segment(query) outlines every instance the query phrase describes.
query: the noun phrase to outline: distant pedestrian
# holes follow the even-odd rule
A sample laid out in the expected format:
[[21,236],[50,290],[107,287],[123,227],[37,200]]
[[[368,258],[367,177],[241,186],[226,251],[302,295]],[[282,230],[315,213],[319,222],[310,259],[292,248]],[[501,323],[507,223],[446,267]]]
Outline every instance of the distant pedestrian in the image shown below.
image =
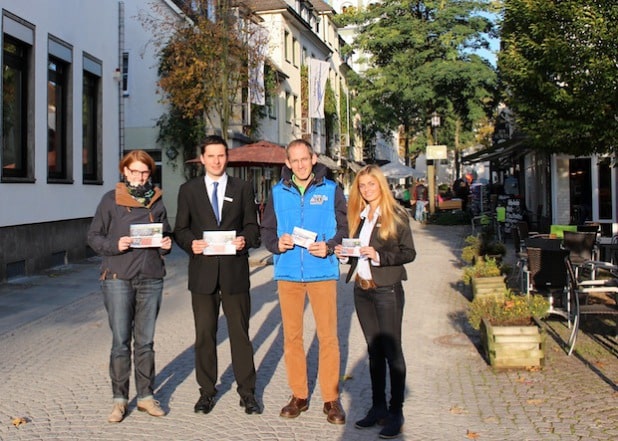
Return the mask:
[[[380,438],[393,438],[399,435],[404,422],[403,407],[406,376],[406,365],[402,347],[402,322],[405,299],[402,282],[408,278],[403,265],[415,260],[416,252],[407,213],[396,202],[389,191],[386,179],[378,166],[368,165],[358,172],[351,188],[347,214],[351,237],[360,238],[360,257],[341,256],[342,246],[336,246],[335,252],[342,262],[351,264],[346,281],[355,280],[354,298],[357,315],[368,347],[372,400],[372,405],[365,417],[355,423],[355,428],[364,429],[378,424],[384,426],[379,433]],[[387,407],[387,384],[390,384],[390,401]],[[387,370],[391,379],[387,383]]]
[[[172,246],[171,231],[163,201],[161,190],[152,184],[151,177],[156,168],[153,158],[142,150],[135,150],[126,154],[120,162],[119,169],[124,181],[117,183],[115,190],[105,193],[100,202],[88,231],[88,243],[92,249],[103,257],[100,277],[104,303],[112,333],[112,344],[109,367],[114,403],[107,421],[117,423],[123,420],[127,410],[131,369],[131,349],[132,345],[138,409],[156,417],[166,415],[153,395],[155,375],[155,360],[154,343],[155,323],[160,309],[165,271],[163,256],[170,252]],[[144,231],[162,234],[159,244],[153,237],[147,237],[140,241],[131,238],[131,228],[138,228],[141,224]],[[143,224],[154,224],[159,226],[148,227]]]
[[319,342],[318,376],[322,397],[324,401],[323,410],[330,424],[345,424],[345,413],[339,400],[340,352],[337,331],[337,282],[340,276],[338,259],[333,255],[334,248],[347,234],[346,203],[342,189],[333,181],[326,178],[326,167],[317,162],[317,156],[308,142],[298,138],[286,147],[286,164],[282,172],[282,179],[273,188],[262,222],[262,237],[266,248],[274,254],[274,278],[277,282],[283,329],[285,363],[292,396],[280,413],[280,417],[295,418],[309,407],[309,386],[307,376],[307,363],[303,337],[303,320],[306,298],[309,298],[316,324],[316,332]]
[[[226,141],[218,136],[208,136],[201,147],[200,160],[205,169],[205,175],[194,178],[181,186],[178,195],[178,206],[174,233],[176,242],[189,255],[188,286],[190,291],[195,328],[195,364],[196,378],[200,388],[200,396],[194,407],[194,412],[208,414],[215,407],[218,375],[217,334],[221,304],[226,319],[231,351],[233,369],[241,405],[247,414],[261,414],[262,409],[255,396],[256,375],[253,347],[249,337],[249,322],[251,310],[248,250],[260,246],[260,241],[254,192],[251,183],[226,174],[228,158],[228,147]],[[204,233],[235,232],[230,251],[209,251],[209,240],[204,239]]]
[[414,192],[414,199],[416,204],[415,215],[415,220],[422,222],[424,218],[424,213],[428,200],[428,191],[426,185],[425,187],[424,179],[420,179],[415,187]]

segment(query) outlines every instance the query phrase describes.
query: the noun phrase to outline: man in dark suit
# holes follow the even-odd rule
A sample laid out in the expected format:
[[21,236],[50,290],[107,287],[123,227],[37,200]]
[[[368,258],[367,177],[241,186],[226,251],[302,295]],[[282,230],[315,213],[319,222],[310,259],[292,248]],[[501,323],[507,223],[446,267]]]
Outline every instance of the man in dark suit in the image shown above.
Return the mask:
[[[253,347],[248,335],[251,310],[248,249],[260,245],[259,229],[256,216],[253,190],[250,183],[226,174],[228,147],[226,141],[218,136],[208,136],[202,146],[200,160],[205,168],[205,176],[195,178],[182,185],[179,190],[177,214],[174,232],[176,243],[189,254],[188,285],[191,294],[196,333],[195,350],[196,379],[200,387],[200,397],[194,408],[196,413],[209,413],[215,405],[217,366],[216,338],[220,303],[226,317],[230,342],[233,368],[241,404],[247,414],[262,413],[255,396],[256,375],[253,358]],[[204,231],[235,231],[236,236],[232,243],[235,248],[235,254],[212,254],[204,237]]]

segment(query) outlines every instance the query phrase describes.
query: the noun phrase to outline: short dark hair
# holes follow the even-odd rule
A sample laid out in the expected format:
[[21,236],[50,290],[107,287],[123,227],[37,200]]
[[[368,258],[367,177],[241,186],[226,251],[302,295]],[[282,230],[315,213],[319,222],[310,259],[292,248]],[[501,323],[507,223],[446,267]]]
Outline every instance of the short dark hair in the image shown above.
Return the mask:
[[315,154],[315,152],[311,144],[307,141],[299,138],[292,141],[287,145],[286,150],[286,155],[289,159],[289,155],[288,153],[290,148],[294,146],[300,145],[304,145],[308,150],[311,156]]
[[201,154],[204,154],[207,146],[210,145],[224,145],[225,149],[226,157],[228,153],[228,145],[226,141],[221,136],[215,135],[210,135],[205,138],[201,146]]

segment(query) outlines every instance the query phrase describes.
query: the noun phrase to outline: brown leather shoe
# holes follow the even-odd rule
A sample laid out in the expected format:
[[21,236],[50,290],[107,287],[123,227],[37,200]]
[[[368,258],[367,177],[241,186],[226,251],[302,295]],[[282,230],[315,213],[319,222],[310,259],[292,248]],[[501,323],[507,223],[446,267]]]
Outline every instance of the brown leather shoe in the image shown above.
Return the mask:
[[280,416],[286,418],[295,418],[299,416],[301,412],[307,411],[308,407],[308,399],[302,399],[292,396],[292,397],[288,404],[281,409]]
[[345,413],[338,399],[334,401],[324,403],[323,411],[327,416],[327,422],[334,424],[345,424]]

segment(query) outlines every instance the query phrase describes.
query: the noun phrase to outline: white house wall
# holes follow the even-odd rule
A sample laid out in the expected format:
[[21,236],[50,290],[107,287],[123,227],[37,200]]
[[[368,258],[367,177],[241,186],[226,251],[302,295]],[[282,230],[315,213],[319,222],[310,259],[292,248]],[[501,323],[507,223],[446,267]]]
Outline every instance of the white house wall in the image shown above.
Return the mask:
[[571,216],[569,169],[569,157],[562,155],[554,155],[552,158],[552,191],[552,224],[569,224]]
[[[91,217],[104,191],[109,190],[118,181],[118,84],[114,79],[114,73],[118,65],[118,4],[114,1],[88,0],[67,0],[57,1],[35,0],[0,0],[0,7],[14,15],[34,25],[34,53],[34,106],[33,110],[35,151],[34,156],[34,183],[0,183],[0,227]],[[72,124],[73,154],[69,159],[73,164],[73,184],[47,184],[47,75],[48,39],[51,34],[72,46],[71,82],[72,86]],[[82,62],[84,52],[102,61],[102,91],[103,185],[83,185],[82,180],[82,125],[81,121],[82,97]]]
[[125,35],[123,52],[127,52],[129,59],[128,64],[127,91],[123,93],[124,117],[124,150],[142,149],[149,151],[161,150],[161,178],[165,203],[170,223],[174,226],[177,207],[177,193],[180,186],[184,182],[182,148],[175,146],[180,155],[176,158],[177,167],[172,167],[165,154],[165,150],[157,141],[159,130],[156,125],[161,115],[167,112],[168,106],[161,102],[162,95],[157,92],[158,70],[158,48],[156,39],[161,37],[153,34],[153,28],[145,23],[145,18],[158,21],[157,32],[170,36],[172,32],[172,25],[180,17],[178,8],[169,0],[134,0],[125,2]]

